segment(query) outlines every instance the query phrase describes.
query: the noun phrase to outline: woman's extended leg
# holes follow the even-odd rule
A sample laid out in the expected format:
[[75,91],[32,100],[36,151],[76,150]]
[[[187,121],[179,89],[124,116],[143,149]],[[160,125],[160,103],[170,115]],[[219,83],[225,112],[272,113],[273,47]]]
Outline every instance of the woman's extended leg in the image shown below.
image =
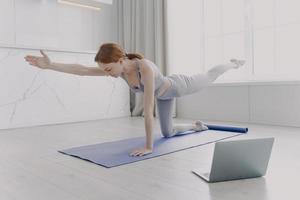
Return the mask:
[[210,78],[214,81],[215,80],[220,76],[227,71],[231,69],[237,69],[245,64],[245,62],[244,60],[230,59],[231,62],[227,64],[221,64],[214,67],[210,69],[207,73]]
[[160,123],[162,134],[166,137],[171,137],[175,135],[179,132],[184,132],[190,130],[201,131],[209,129],[202,122],[198,120],[193,124],[177,124],[173,125],[172,118],[172,113],[171,113],[174,100],[174,97],[178,97],[190,94],[197,92],[213,83],[217,78],[227,71],[231,69],[236,69],[243,65],[246,62],[242,60],[231,59],[229,64],[221,64],[216,66],[212,68],[206,73],[201,73],[190,76],[179,74],[175,74],[168,76],[171,80],[172,84],[171,88],[163,95],[164,100],[160,99],[157,99],[157,104]]
[[242,66],[245,62],[246,61],[241,60],[231,59],[231,62],[226,64],[222,64],[215,66],[209,70],[205,73],[200,73],[190,76],[185,75],[181,74],[174,74],[170,76],[169,77],[174,80],[175,83],[177,87],[177,97],[178,97],[191,94],[197,92],[206,87],[210,85],[220,76],[226,72],[231,69],[236,69]]
[[172,99],[161,100],[163,99],[157,99],[157,106],[161,131],[164,137],[171,137],[175,135],[180,132],[184,132],[190,130],[200,131],[203,130],[207,130],[207,127],[200,122],[201,121],[196,121],[195,124],[178,124],[173,126],[172,115],[172,109],[174,102],[174,98],[170,98]]

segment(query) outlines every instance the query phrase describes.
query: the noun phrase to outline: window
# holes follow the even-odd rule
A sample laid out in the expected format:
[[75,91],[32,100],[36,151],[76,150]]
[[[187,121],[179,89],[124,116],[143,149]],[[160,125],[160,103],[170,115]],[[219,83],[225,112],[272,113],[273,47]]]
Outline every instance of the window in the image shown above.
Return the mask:
[[204,63],[208,68],[220,63],[224,63],[228,62],[230,58],[241,58],[246,59],[246,65],[237,71],[233,70],[227,73],[218,80],[222,82],[232,81],[259,80],[281,80],[300,79],[300,5],[300,1],[296,0],[203,0],[204,38]]

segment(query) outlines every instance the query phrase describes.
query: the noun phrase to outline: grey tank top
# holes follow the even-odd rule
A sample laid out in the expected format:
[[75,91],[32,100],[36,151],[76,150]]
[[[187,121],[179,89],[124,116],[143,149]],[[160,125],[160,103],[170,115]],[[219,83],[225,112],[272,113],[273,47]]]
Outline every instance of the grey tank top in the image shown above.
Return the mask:
[[[163,76],[157,67],[154,63],[150,63],[151,68],[152,67],[154,74],[154,95],[157,96],[160,88],[163,84],[167,78]],[[137,76],[139,82],[139,86],[130,87],[130,86],[128,82],[122,73],[121,77],[127,82],[127,83],[132,91],[136,93],[137,92],[144,92],[144,86],[141,81],[141,76],[139,63],[140,62],[136,61],[137,68],[136,72],[136,76]]]

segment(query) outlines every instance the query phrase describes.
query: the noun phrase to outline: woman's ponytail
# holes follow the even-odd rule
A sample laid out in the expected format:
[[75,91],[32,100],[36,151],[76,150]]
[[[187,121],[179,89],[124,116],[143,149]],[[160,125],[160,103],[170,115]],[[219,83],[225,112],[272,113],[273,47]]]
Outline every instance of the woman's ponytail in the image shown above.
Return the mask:
[[135,58],[142,59],[145,57],[141,54],[135,53],[125,53],[125,55],[129,60],[130,58],[130,60]]

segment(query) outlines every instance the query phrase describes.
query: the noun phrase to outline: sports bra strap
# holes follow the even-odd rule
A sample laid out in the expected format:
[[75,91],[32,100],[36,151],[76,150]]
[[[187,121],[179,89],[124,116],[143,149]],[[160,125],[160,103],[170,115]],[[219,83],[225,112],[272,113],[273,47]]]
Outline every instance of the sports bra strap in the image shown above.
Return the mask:
[[137,77],[139,81],[140,86],[141,88],[142,82],[141,84],[141,80],[140,67],[138,61],[136,61],[137,69],[136,71]]

